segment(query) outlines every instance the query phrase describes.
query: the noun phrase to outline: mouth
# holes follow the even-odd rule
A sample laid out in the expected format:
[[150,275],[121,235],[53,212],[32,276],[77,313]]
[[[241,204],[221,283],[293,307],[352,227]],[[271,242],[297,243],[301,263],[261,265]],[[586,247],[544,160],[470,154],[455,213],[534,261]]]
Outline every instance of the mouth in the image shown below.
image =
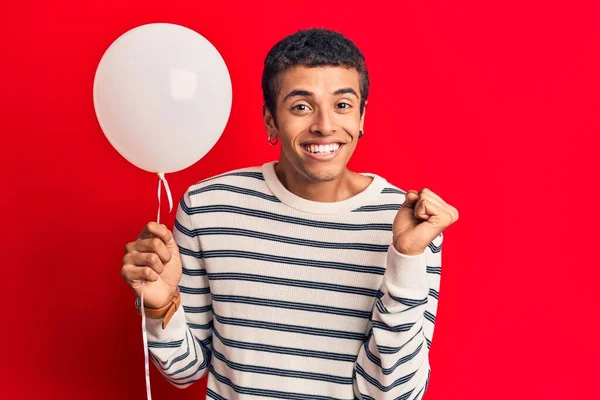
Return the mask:
[[320,160],[328,160],[335,157],[340,151],[340,149],[345,145],[342,143],[331,143],[324,145],[304,144],[300,146],[304,151],[308,155],[312,158]]

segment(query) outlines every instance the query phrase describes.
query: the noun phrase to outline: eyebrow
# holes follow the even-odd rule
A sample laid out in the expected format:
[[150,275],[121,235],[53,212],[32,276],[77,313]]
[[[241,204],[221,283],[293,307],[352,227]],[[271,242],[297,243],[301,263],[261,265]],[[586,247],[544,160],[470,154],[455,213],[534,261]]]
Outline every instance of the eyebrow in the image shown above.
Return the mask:
[[[287,94],[283,100],[285,102],[288,98],[296,96],[306,96],[311,97],[315,94],[311,92],[306,90],[296,89]],[[334,97],[335,95],[348,94],[352,94],[358,98],[359,97],[355,90],[351,88],[342,88],[337,90],[333,93]]]

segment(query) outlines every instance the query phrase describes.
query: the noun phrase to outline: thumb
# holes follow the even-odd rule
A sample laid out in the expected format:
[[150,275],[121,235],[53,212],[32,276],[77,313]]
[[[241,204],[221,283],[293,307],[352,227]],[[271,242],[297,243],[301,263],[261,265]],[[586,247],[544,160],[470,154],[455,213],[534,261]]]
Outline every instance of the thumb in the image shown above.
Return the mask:
[[162,238],[161,238],[165,244],[167,248],[172,249],[178,249],[178,246],[174,239],[174,237],[173,233],[169,230],[167,230],[164,234]]
[[417,201],[419,197],[418,192],[414,190],[410,190],[406,193],[405,198],[405,200],[402,205],[402,207],[410,208],[414,208]]
[[418,224],[414,229],[414,236],[420,238],[425,243],[430,243],[439,235],[440,231],[439,227],[436,224],[437,221],[430,221],[436,219],[432,217],[422,223]]
[[154,235],[162,240],[166,247],[170,250],[178,249],[177,243],[175,242],[173,233],[169,230],[166,226],[162,225],[157,230],[154,234]]

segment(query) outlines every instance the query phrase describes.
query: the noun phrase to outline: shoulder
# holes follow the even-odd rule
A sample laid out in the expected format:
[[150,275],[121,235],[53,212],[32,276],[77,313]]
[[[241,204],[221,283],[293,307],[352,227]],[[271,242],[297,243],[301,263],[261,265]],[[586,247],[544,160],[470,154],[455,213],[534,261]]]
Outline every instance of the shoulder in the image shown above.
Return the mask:
[[360,206],[351,211],[361,213],[369,213],[364,215],[369,215],[369,218],[381,219],[387,221],[392,220],[403,202],[405,197],[406,191],[388,181],[383,177],[374,173],[367,172],[363,172],[362,175],[371,176],[373,180],[363,193],[357,195],[361,197]]
[[186,191],[185,196],[189,198],[191,203],[196,202],[201,194],[211,192],[221,192],[221,196],[225,192],[238,192],[241,190],[255,190],[265,185],[264,178],[261,166],[251,166],[227,171],[204,179],[189,186]]
[[392,183],[383,177],[375,174],[369,174],[379,181],[379,183],[377,186],[379,190],[377,197],[375,198],[375,202],[381,204],[393,204],[397,205],[397,210],[404,201],[407,192],[408,191]]
[[216,183],[239,182],[244,182],[247,178],[252,179],[256,179],[264,181],[264,177],[262,171],[262,166],[252,166],[238,169],[232,170],[206,178],[190,186],[190,189],[194,189]]
[[393,184],[386,180],[384,185],[380,194],[383,195],[387,195],[390,197],[397,197],[399,196],[403,198],[405,197],[407,190],[405,190]]

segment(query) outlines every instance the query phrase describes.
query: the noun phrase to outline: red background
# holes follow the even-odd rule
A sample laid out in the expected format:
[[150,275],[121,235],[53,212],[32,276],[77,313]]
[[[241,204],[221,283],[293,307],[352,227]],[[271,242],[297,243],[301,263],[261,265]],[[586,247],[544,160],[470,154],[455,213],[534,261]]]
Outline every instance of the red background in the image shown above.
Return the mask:
[[[3,399],[145,399],[142,336],[131,293],[120,277],[122,249],[156,213],[156,176],[134,168],[109,145],[97,123],[92,103],[92,85],[96,66],[107,47],[125,31],[145,23],[172,22],[197,30],[218,48],[229,67],[233,85],[233,104],[230,120],[220,141],[204,159],[186,170],[167,176],[176,202],[189,185],[213,174],[277,159],[279,150],[269,147],[262,124],[260,82],[263,58],[275,41],[304,27],[323,26],[344,32],[364,51],[372,82],[364,136],[349,166],[356,171],[378,173],[403,189],[429,187],[460,211],[460,220],[446,231],[439,311],[431,354],[432,376],[426,399],[551,399],[598,398],[598,300],[598,159],[599,109],[598,10],[579,2],[483,2],[401,1],[392,6],[385,2],[343,1],[336,2],[124,1],[22,2],[2,5],[2,195],[2,374]],[[204,381],[182,391],[171,386],[151,367],[154,399],[203,399]],[[163,220],[171,227],[174,214],[164,211]]]

